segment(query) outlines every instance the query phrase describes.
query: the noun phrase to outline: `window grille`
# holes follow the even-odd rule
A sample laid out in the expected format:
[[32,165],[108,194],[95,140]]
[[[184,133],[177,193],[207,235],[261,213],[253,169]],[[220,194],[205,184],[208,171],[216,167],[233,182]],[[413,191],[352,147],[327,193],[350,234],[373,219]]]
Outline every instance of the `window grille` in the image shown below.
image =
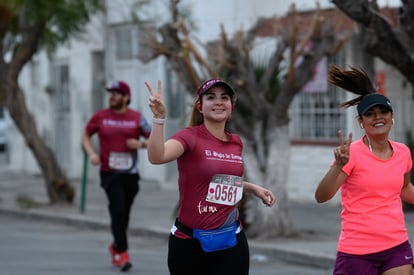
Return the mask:
[[346,114],[344,109],[340,108],[339,104],[346,101],[346,93],[330,85],[327,92],[301,93],[297,95],[292,103],[290,115],[291,120],[290,127],[291,139],[294,140],[304,142],[331,142],[337,140],[337,132],[340,128],[346,131]]
[[[338,105],[347,101],[347,93],[329,83],[325,91],[302,92],[296,95],[290,107],[289,113],[291,121],[289,126],[290,128],[290,136],[292,141],[303,143],[324,143],[337,142],[337,133],[340,128],[346,133],[346,111]],[[336,64],[341,67],[340,60],[343,60],[343,52],[335,56],[330,56],[325,64],[329,67],[329,64]]]

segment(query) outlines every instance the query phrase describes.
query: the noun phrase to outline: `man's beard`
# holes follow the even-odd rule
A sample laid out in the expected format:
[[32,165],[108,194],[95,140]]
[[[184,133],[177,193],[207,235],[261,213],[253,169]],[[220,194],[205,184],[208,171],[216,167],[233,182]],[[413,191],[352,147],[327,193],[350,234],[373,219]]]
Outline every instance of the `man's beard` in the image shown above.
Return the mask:
[[116,101],[118,102],[110,102],[110,108],[113,110],[120,110],[122,109],[124,105],[121,101]]

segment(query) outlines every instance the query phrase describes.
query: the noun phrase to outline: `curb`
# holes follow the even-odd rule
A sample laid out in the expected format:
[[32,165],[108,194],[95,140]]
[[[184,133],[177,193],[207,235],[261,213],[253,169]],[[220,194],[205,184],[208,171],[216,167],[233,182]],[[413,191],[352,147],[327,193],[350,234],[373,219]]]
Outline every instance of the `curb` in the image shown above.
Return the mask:
[[249,244],[251,252],[252,253],[268,255],[271,258],[300,265],[309,266],[325,269],[330,269],[334,266],[336,257],[335,256],[320,254],[322,253],[311,253],[288,248],[280,246],[272,246],[264,244],[260,244],[250,241]]

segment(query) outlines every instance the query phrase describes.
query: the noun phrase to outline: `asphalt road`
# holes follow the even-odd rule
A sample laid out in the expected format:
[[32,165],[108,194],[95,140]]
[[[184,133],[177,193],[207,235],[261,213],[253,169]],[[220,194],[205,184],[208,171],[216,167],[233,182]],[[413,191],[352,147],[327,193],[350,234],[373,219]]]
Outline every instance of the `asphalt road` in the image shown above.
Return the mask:
[[[74,275],[85,274],[92,275],[97,274],[101,275],[120,274],[119,270],[111,265],[107,248],[110,241],[109,232],[75,227],[28,219],[23,219],[0,215],[0,274],[5,275]],[[167,239],[146,237],[131,237],[130,242],[130,256],[134,267],[127,273],[134,274],[168,275],[166,261]],[[256,254],[252,251],[250,275],[329,275],[329,271],[312,267],[295,265],[268,258],[266,255]]]

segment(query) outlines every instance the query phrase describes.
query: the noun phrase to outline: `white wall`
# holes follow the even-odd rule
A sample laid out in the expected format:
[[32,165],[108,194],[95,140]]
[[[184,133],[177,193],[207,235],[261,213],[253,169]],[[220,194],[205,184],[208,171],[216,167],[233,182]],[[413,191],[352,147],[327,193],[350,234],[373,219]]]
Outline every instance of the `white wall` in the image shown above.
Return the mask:
[[[333,160],[333,154],[334,146],[317,146],[295,145],[291,147],[291,159],[289,167],[288,184],[288,198],[290,201],[305,202],[315,202],[314,193],[318,184],[327,171],[328,171]],[[327,203],[338,204],[340,201],[340,193],[338,192],[335,197]]]

